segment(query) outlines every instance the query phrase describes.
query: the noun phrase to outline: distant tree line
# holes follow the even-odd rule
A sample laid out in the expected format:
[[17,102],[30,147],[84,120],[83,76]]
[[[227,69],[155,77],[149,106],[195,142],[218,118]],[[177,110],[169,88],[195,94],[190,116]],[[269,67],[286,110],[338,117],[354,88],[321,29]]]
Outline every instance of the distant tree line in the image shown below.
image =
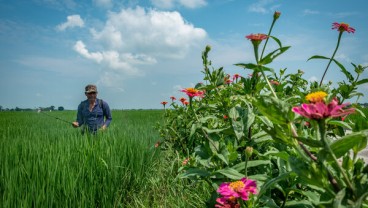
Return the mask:
[[0,111],[35,111],[39,110],[44,111],[53,111],[58,110],[56,111],[61,111],[65,110],[63,106],[59,106],[56,110],[56,107],[55,106],[45,107],[40,107],[36,109],[28,108],[21,108],[17,107],[13,108],[2,108],[4,107],[0,105]]

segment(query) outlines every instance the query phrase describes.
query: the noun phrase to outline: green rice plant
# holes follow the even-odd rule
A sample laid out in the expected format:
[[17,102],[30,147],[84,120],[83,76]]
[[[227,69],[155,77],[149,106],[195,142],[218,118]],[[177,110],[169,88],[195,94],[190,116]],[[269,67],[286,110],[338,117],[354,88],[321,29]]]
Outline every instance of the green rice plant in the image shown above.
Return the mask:
[[[149,181],[148,177],[159,157],[160,152],[152,146],[158,138],[158,134],[153,127],[160,117],[163,111],[113,111],[113,122],[108,130],[93,137],[80,134],[80,130],[73,128],[66,123],[35,112],[1,112],[0,121],[0,207],[125,207],[130,204],[132,199],[137,198],[136,194],[141,192]],[[70,121],[74,120],[76,111],[65,111],[63,112],[49,112],[49,114]]]

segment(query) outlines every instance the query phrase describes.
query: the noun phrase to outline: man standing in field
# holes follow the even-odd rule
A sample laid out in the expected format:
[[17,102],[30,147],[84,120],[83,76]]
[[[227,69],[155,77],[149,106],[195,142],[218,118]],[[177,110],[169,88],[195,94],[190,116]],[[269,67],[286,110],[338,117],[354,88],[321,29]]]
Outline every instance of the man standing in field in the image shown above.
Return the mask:
[[90,84],[85,87],[85,94],[87,99],[81,102],[78,107],[77,117],[76,121],[72,123],[73,127],[77,128],[82,126],[82,133],[83,135],[87,128],[88,133],[96,134],[98,129],[105,130],[109,126],[112,119],[111,112],[109,106],[106,102],[101,99],[98,99],[97,96],[98,93],[96,85]]

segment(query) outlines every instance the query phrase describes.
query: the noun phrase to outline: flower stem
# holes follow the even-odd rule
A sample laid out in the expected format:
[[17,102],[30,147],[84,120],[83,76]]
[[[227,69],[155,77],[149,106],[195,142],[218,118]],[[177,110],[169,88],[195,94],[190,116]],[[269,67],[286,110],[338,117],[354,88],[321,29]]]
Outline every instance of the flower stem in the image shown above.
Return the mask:
[[274,18],[268,33],[267,36],[267,38],[263,47],[261,55],[261,60],[263,57],[263,55],[267,44],[269,39],[269,37],[272,31],[274,25],[276,21],[276,19]]
[[337,44],[334,52],[333,53],[332,57],[331,57],[327,66],[321,79],[319,86],[321,86],[324,78],[329,67],[338,49],[340,42],[343,32],[342,30],[339,34]]
[[260,70],[263,76],[266,81],[266,82],[270,89],[272,93],[275,98],[278,98],[273,88],[268,79],[263,70]]
[[345,172],[342,168],[338,162],[338,161],[330,146],[327,142],[325,136],[326,131],[325,126],[325,120],[323,119],[318,121],[319,130],[320,134],[320,138],[324,146],[324,147],[333,159],[334,162],[338,168],[338,170],[343,176],[343,178],[348,187],[352,190],[355,195],[355,190],[353,187],[353,186]]

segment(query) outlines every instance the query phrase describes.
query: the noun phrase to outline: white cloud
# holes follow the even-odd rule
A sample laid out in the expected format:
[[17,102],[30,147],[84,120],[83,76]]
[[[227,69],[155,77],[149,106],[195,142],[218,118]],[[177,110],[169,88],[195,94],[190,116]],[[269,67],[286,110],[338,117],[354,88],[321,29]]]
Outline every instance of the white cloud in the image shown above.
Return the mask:
[[174,1],[176,0],[151,0],[151,3],[156,7],[166,9],[173,8],[174,6]]
[[275,11],[281,5],[274,5],[275,0],[260,0],[256,2],[258,3],[251,4],[248,9],[249,11],[259,13],[266,14],[271,12],[271,13]]
[[184,6],[188,8],[196,8],[201,7],[207,5],[206,0],[179,0],[179,3]]
[[318,11],[307,9],[306,8],[303,12],[304,15],[311,15],[320,14],[320,12]]
[[[186,57],[191,48],[195,47],[203,41],[207,36],[206,31],[200,28],[196,28],[191,24],[185,21],[178,12],[165,12],[153,10],[146,10],[140,7],[133,9],[124,9],[119,12],[112,12],[108,15],[108,19],[101,30],[91,29],[91,33],[94,41],[93,45],[100,49],[97,51],[91,52],[83,41],[77,41],[74,46],[74,50],[84,57],[102,65],[107,70],[111,70],[122,75],[140,75],[144,74],[144,69],[143,65],[151,65],[156,64],[161,60],[182,59]],[[153,70],[150,66],[148,70]]]
[[102,54],[98,52],[96,53],[90,53],[86,48],[85,44],[81,41],[77,41],[75,45],[74,46],[74,50],[76,51],[83,56],[88,59],[91,59],[97,62],[97,63],[101,62],[103,58]]
[[206,0],[151,0],[151,2],[155,7],[164,9],[168,9],[173,8],[176,6],[184,6],[184,7],[193,9],[205,6],[207,4]]
[[57,27],[58,30],[63,31],[67,29],[67,28],[80,27],[84,27],[84,22],[81,18],[80,15],[71,15],[67,17],[67,21],[66,22],[59,25]]

